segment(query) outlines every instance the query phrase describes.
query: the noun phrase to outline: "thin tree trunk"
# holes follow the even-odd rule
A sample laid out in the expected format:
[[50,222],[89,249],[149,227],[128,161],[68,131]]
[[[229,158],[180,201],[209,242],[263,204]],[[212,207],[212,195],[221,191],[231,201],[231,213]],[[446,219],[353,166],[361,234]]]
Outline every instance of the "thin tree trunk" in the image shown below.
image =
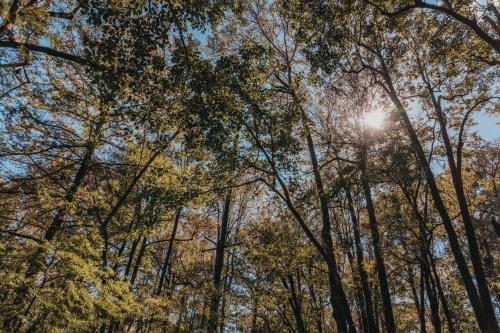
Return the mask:
[[[347,303],[346,298],[339,295],[344,293],[340,283],[340,278],[335,270],[331,269],[336,267],[335,263],[332,264],[331,255],[328,255],[324,247],[329,244],[322,245],[320,244],[298,210],[294,206],[287,188],[277,169],[273,160],[262,144],[258,136],[247,123],[242,122],[254,141],[257,147],[263,154],[266,160],[271,168],[273,173],[276,177],[276,180],[280,187],[282,192],[277,191],[273,186],[266,184],[268,187],[280,196],[312,244],[320,254],[328,265],[329,275],[330,300],[333,307],[332,314],[340,333],[347,332],[345,309]],[[241,88],[238,92],[244,101],[248,102],[258,112],[263,112],[260,108]],[[327,230],[323,228],[322,234],[328,234]],[[325,236],[331,239],[331,234]],[[340,291],[336,289],[340,285]],[[356,327],[352,326],[354,331]]]
[[221,276],[223,268],[227,233],[228,232],[229,216],[231,201],[231,191],[230,189],[226,195],[224,205],[220,231],[216,247],[216,251],[213,281],[213,288],[210,305],[210,312],[207,329],[207,333],[215,333],[217,328],[218,318],[218,313],[220,300],[221,284]]
[[134,286],[142,260],[143,257],[146,251],[147,243],[147,237],[143,237],[143,240],[136,261],[130,280],[130,285]]
[[421,241],[421,265],[425,265],[432,285],[436,287],[438,293],[438,297],[442,304],[443,310],[447,320],[448,330],[451,333],[455,333],[455,330],[453,322],[453,317],[447,303],[447,301],[441,286],[439,277],[437,274],[436,268],[432,253],[432,249],[427,238],[427,222],[426,224],[427,216],[427,199],[428,195],[426,189],[424,214],[425,218],[421,214],[418,209],[417,203],[415,198],[412,199],[409,193],[401,186],[404,194],[408,202],[412,207],[419,224],[419,228]]
[[386,331],[390,333],[396,333],[396,326],[393,313],[385,266],[380,242],[380,238],[375,211],[371,195],[371,189],[370,189],[366,172],[367,154],[367,147],[363,146],[361,154],[361,181],[366,202],[369,220],[370,229],[372,237],[372,242],[376,263],[376,267],[383,305]]
[[372,284],[371,290],[374,290],[373,297],[374,310],[375,314],[376,325],[379,331],[384,326],[382,317],[380,313],[379,300],[380,293],[379,290],[378,286],[376,284]]
[[258,316],[257,309],[257,302],[252,296],[252,320],[251,333],[257,333],[257,314]]
[[423,264],[424,272],[424,283],[425,287],[428,297],[430,306],[431,314],[431,320],[435,333],[442,333],[440,314],[439,316],[439,306],[435,291],[430,281],[430,273],[426,263]]
[[[435,333],[441,333],[441,321],[439,313],[439,305],[434,286],[431,282],[431,273],[427,257],[430,252],[426,230],[427,230],[426,222],[427,216],[427,200],[425,206],[425,220],[418,210],[416,198],[411,204],[418,222],[420,237],[420,253],[419,260],[421,264],[421,274],[423,285],[425,288],[429,301],[431,313],[431,322],[434,328]],[[412,200],[408,195],[406,200]],[[426,195],[426,201],[427,199],[427,193]],[[408,192],[404,193],[408,194]]]
[[426,177],[434,204],[440,216],[448,236],[450,247],[455,258],[455,261],[460,272],[465,289],[472,306],[478,324],[482,333],[497,333],[496,323],[491,323],[483,309],[483,307],[467,265],[466,260],[461,250],[460,244],[449,215],[442,199],[432,171],[417,135],[403,105],[397,95],[383,58],[379,56],[383,66],[384,79],[387,86],[384,86],[388,94],[398,111],[409,135],[414,152]]
[[424,77],[426,83],[433,103],[440,126],[442,139],[445,147],[449,168],[451,174],[456,196],[458,202],[468,244],[471,260],[477,283],[479,294],[484,312],[491,324],[491,329],[499,330],[493,306],[486,276],[482,263],[481,256],[471,216],[469,210],[463,186],[461,171],[457,168],[451,143],[447,130],[445,117],[440,103],[436,98],[428,80]]
[[372,333],[378,333],[378,328],[375,322],[373,307],[368,279],[368,275],[364,267],[364,258],[363,251],[361,245],[361,238],[360,236],[358,219],[354,210],[353,202],[351,193],[349,188],[345,188],[346,193],[348,208],[351,218],[353,225],[353,230],[356,253],[357,266],[363,293],[364,299],[364,305],[366,309],[367,332]]
[[[323,308],[319,302],[314,289],[314,285],[308,282],[308,280],[304,273],[302,272],[304,280],[305,280],[311,297],[310,298],[311,306],[315,314],[316,320],[315,322],[317,331],[319,333],[323,333],[323,319],[322,312]],[[308,264],[308,275],[311,276],[311,268]]]
[[306,116],[302,109],[303,124],[306,134],[306,138],[312,167],[316,186],[318,193],[320,203],[322,222],[322,229],[321,234],[324,245],[324,249],[327,263],[330,292],[330,299],[334,317],[339,333],[350,332],[350,333],[357,332],[352,317],[349,304],[341,282],[333,249],[333,240],[331,234],[331,225],[328,204],[328,200],[323,185],[313,141]]
[[447,300],[441,285],[439,276],[437,272],[435,262],[431,253],[429,253],[429,259],[431,271],[432,273],[431,278],[433,278],[435,282],[438,293],[447,322],[448,328],[448,333],[455,333],[456,331],[454,324],[454,316],[449,308]]
[[[49,243],[56,236],[63,224],[70,204],[72,204],[75,196],[82,184],[85,177],[88,173],[91,163],[98,141],[103,126],[106,118],[106,113],[101,111],[98,122],[95,127],[93,137],[88,140],[85,152],[78,169],[74,177],[71,185],[67,190],[65,194],[63,207],[58,209],[49,227],[45,233],[43,239]],[[44,257],[46,253],[44,247],[39,247],[31,258],[29,262],[25,277],[29,279],[42,270],[44,263]],[[24,286],[17,289],[12,305],[17,308],[22,312],[22,305],[30,287]],[[17,318],[17,314],[5,319],[2,325],[4,329],[9,330],[14,329]]]
[[136,249],[138,244],[139,244],[141,237],[142,236],[138,236],[138,238],[132,242],[132,244],[129,256],[124,274],[124,276],[128,278],[133,261],[135,254]]
[[[298,333],[306,333],[306,331],[302,315],[301,303],[297,295],[295,286],[293,278],[291,275],[287,275],[287,279],[282,278],[282,283],[284,287],[288,290],[290,295],[289,298],[289,302],[293,312],[295,319]],[[287,281],[288,278],[288,283]]]
[[[354,254],[350,253],[350,248],[346,248],[346,253],[348,260],[351,273],[353,277],[354,287],[354,293],[355,299],[357,306],[355,307],[357,312],[358,318],[358,326],[360,332],[368,332],[368,328],[366,307],[364,303],[364,298],[362,289],[358,270],[354,263]],[[350,239],[348,244],[352,244],[352,239]]]
[[422,264],[420,267],[419,292],[420,290],[420,307],[419,318],[421,329],[420,329],[422,333],[426,333],[426,308],[425,291],[424,270]]
[[[322,211],[328,214],[322,214],[323,227],[322,230],[323,246],[319,243],[301,215],[294,206],[286,186],[278,171],[272,158],[262,144],[258,136],[247,123],[242,122],[254,141],[257,147],[263,154],[270,166],[282,191],[282,194],[272,186],[266,184],[281,197],[308,238],[327,263],[330,293],[330,299],[332,306],[332,313],[338,329],[339,333],[343,333],[347,332],[347,323],[349,322],[349,328],[351,333],[356,331],[352,318],[346,296],[341,284],[340,277],[337,272],[335,258],[333,255],[333,243],[330,232],[330,226],[328,212],[327,199],[323,191],[319,197],[323,207]],[[309,150],[311,154],[311,160],[317,186],[322,185],[313,144],[309,130],[307,137]],[[257,112],[262,112],[259,106],[243,90],[239,89],[238,92],[244,101],[248,102]],[[303,119],[303,124],[305,129],[307,129],[307,120],[304,112],[302,109]]]
[[[130,224],[129,224],[126,232],[129,234],[132,229],[134,225],[135,221],[137,221],[139,218],[141,210],[141,198],[139,198],[134,210],[134,218],[132,218]],[[120,258],[123,254],[126,248],[128,242],[126,238],[120,247],[118,254],[117,253],[117,258]],[[117,272],[118,272],[119,266],[119,261],[117,260],[114,265],[113,269]]]
[[226,264],[226,272],[224,280],[224,296],[222,299],[221,314],[219,330],[220,333],[223,333],[225,328],[226,307],[230,294],[226,296],[226,291],[230,291],[233,283],[233,279],[235,270],[234,256],[229,256],[228,254]]
[[[408,272],[409,276],[409,282],[412,293],[414,300],[415,307],[417,315],[419,319],[420,327],[420,331],[421,333],[425,333],[426,332],[425,325],[425,312],[423,315],[421,309],[422,303],[420,298],[419,300],[419,294],[418,294],[412,269],[410,267]],[[420,278],[420,292],[422,289],[422,281]]]
[[203,308],[202,315],[200,321],[200,328],[203,329],[205,328],[207,319],[206,312],[207,307],[209,302],[205,301],[203,303]]
[[182,208],[178,208],[176,212],[174,222],[173,228],[171,233],[169,241],[166,255],[164,263],[162,269],[158,287],[156,291],[156,295],[160,295],[162,289],[164,284],[167,272],[167,269],[169,269],[170,263],[170,259],[173,252],[173,248],[174,242],[177,232],[178,225],[180,218]]

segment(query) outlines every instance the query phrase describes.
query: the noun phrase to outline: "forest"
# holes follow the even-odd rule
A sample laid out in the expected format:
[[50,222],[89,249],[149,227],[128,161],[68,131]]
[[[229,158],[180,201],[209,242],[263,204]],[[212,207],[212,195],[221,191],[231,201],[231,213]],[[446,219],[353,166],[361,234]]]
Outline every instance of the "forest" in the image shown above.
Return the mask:
[[499,333],[500,314],[500,1],[496,0],[0,0],[0,332],[57,332],[356,333]]

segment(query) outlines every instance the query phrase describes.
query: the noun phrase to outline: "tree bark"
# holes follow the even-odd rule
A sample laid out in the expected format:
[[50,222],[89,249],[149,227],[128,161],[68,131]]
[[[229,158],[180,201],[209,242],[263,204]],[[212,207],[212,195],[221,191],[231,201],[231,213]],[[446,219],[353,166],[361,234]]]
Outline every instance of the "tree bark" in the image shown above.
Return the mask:
[[449,333],[455,333],[456,331],[454,324],[454,316],[449,308],[447,300],[441,285],[439,276],[437,272],[435,263],[431,253],[429,253],[429,259],[431,271],[432,273],[431,278],[433,278],[435,282],[439,297],[442,305],[443,311],[447,320],[448,330]]
[[354,210],[353,202],[351,193],[349,188],[345,188],[346,193],[348,208],[351,218],[353,225],[354,243],[356,251],[356,258],[358,270],[359,275],[363,293],[364,301],[364,305],[366,309],[367,332],[372,333],[378,333],[378,328],[375,322],[373,307],[368,279],[368,275],[364,267],[363,251],[361,245],[361,238],[360,236],[358,219]]
[[156,295],[160,295],[162,289],[164,284],[167,272],[167,269],[170,269],[170,259],[173,252],[173,248],[174,242],[177,232],[178,225],[182,208],[178,208],[176,212],[174,222],[168,245],[167,251],[164,263],[162,269],[158,287],[156,293]]
[[287,275],[287,279],[282,278],[282,283],[286,290],[287,289],[290,295],[289,298],[289,302],[293,312],[295,319],[298,333],[306,333],[307,331],[305,327],[302,315],[301,304],[297,294],[293,278],[291,275]]
[[[414,277],[412,268],[410,267],[408,271],[409,278],[409,282],[412,293],[414,300],[415,307],[417,315],[419,319],[420,327],[420,333],[426,333],[425,320],[425,313],[422,313],[421,308],[422,304],[422,300],[417,292],[417,290]],[[420,292],[422,289],[422,279],[420,279]],[[422,268],[420,265],[421,271],[422,273]]]
[[371,195],[371,191],[366,173],[367,155],[367,147],[363,145],[361,153],[361,181],[366,203],[372,240],[372,246],[373,246],[376,263],[376,267],[383,305],[386,331],[390,333],[396,333],[396,326],[393,313],[391,300],[384,260],[380,242],[380,238],[375,211]]
[[431,314],[431,320],[435,333],[442,333],[440,314],[439,316],[439,306],[434,287],[433,286],[430,281],[430,273],[426,263],[424,263],[424,283],[428,297],[430,306]]
[[221,288],[221,278],[224,262],[224,256],[228,229],[231,200],[231,190],[229,190],[225,197],[223,212],[220,231],[216,247],[216,251],[213,280],[213,288],[210,305],[210,313],[207,328],[207,333],[215,333],[217,328]]
[[142,243],[136,261],[132,274],[130,278],[130,283],[133,287],[134,286],[142,260],[143,257],[146,251],[147,243],[147,237],[143,237]]
[[142,236],[138,236],[138,238],[133,241],[131,247],[129,256],[125,270],[124,275],[124,276],[128,278],[128,276],[129,276],[135,254],[136,249],[138,244],[139,244],[141,237]]

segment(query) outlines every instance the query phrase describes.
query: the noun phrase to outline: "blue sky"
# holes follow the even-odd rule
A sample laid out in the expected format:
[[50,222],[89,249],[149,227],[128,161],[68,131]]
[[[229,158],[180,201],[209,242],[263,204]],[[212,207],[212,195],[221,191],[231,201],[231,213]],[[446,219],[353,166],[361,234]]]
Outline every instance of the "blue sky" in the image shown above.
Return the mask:
[[500,141],[500,116],[487,115],[483,113],[477,113],[474,117],[475,122],[477,123],[476,128],[481,137],[489,141]]

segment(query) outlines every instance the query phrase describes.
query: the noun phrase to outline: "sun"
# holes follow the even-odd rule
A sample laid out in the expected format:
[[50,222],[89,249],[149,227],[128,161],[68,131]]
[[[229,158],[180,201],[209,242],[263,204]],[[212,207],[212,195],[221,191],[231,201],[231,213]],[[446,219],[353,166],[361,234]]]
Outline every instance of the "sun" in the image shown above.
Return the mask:
[[363,120],[364,124],[368,127],[379,129],[383,127],[384,125],[386,115],[383,111],[379,109],[376,109],[369,112],[364,115]]

